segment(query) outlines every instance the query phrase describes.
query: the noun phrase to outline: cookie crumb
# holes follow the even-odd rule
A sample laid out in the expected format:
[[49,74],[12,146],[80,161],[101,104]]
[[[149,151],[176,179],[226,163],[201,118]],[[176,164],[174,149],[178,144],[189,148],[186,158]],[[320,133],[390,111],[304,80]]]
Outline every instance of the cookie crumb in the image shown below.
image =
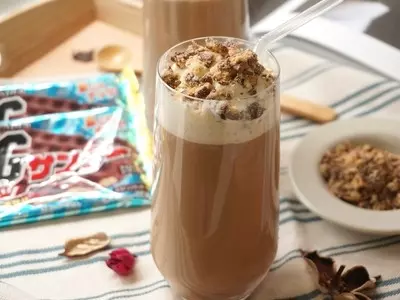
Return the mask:
[[400,208],[400,156],[381,149],[376,148],[368,144],[353,144],[349,142],[345,142],[337,145],[325,153],[321,159],[319,169],[322,176],[327,184],[328,188],[334,195],[343,200],[358,207],[375,210],[391,210]]
[[173,72],[171,68],[169,68],[163,73],[162,78],[167,85],[174,89],[178,87],[180,85],[181,81],[179,80],[179,76]]
[[196,89],[193,96],[201,99],[205,99],[210,93],[212,90],[212,85],[209,83],[205,83],[205,84],[201,86]]
[[[245,100],[246,105],[228,105],[225,112],[221,113],[221,118],[236,120],[242,119],[246,120],[260,117],[264,111],[258,103],[259,107],[251,106],[254,101],[256,102],[265,99],[265,89],[268,93],[275,94],[275,87],[274,89],[276,75],[259,63],[257,54],[240,43],[233,40],[223,41],[212,38],[207,38],[202,44],[195,42],[190,43],[183,51],[177,52],[171,57],[169,65],[162,75],[163,80],[172,88],[178,92],[189,96],[203,99],[219,101],[233,100],[238,101]],[[184,101],[193,101],[193,98],[186,97]]]

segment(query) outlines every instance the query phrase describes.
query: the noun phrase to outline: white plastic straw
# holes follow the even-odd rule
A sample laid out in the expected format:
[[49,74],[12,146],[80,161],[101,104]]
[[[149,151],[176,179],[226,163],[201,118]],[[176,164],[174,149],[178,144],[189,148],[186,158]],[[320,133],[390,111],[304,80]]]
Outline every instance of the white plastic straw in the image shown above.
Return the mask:
[[317,3],[311,7],[280,25],[260,38],[254,49],[257,54],[261,54],[261,52],[265,50],[272,44],[276,42],[310,21],[340,4],[344,0],[322,0]]

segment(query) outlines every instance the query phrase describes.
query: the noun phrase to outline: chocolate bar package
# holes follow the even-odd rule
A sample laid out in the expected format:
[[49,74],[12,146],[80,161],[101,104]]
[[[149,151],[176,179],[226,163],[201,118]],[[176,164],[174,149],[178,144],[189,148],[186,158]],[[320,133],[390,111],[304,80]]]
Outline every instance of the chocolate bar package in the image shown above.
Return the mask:
[[112,74],[105,74],[82,78],[55,82],[42,82],[4,85],[0,87],[0,227],[23,223],[28,223],[125,207],[137,207],[149,205],[149,187],[151,180],[151,141],[145,125],[142,101],[138,92],[138,84],[133,72],[126,71],[120,76]]

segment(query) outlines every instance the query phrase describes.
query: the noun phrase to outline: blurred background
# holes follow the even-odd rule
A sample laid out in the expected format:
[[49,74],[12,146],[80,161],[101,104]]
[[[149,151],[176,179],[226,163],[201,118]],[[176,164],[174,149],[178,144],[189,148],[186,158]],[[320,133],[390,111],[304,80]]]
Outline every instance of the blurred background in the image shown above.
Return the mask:
[[[400,38],[396,32],[397,25],[400,25],[400,18],[398,18],[400,11],[400,1],[396,0],[346,0],[344,4],[328,14],[327,17],[357,30],[363,31],[377,38],[400,49]],[[311,5],[318,0],[249,0],[251,20],[251,24],[254,24],[273,12],[281,10],[301,10],[306,6]],[[0,0],[0,16],[11,12],[21,6],[35,2],[39,2],[42,0]],[[137,2],[143,0],[120,0],[124,2]]]

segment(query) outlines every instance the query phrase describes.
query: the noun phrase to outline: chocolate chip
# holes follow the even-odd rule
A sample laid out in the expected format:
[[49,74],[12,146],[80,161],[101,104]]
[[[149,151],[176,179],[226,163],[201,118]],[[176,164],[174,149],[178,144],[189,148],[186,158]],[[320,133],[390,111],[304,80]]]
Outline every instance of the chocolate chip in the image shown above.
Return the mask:
[[207,82],[211,84],[213,83],[213,79],[212,79],[211,75],[207,74],[203,76],[200,80],[200,82],[205,83]]
[[188,73],[187,73],[185,77],[185,81],[187,85],[192,87],[200,85],[199,84],[199,78],[192,73],[190,72]]
[[251,120],[256,119],[260,117],[263,113],[265,109],[257,102],[254,102],[247,107],[247,111]]
[[185,52],[176,52],[174,56],[171,57],[171,61],[175,63],[178,67],[182,69],[186,67],[185,66],[187,60],[187,56]]
[[214,57],[212,53],[208,52],[201,52],[200,54],[199,52],[199,57],[202,62],[204,62],[205,66],[209,68],[210,67],[212,66],[214,59]]
[[226,119],[231,120],[239,120],[243,119],[243,112],[239,110],[235,107],[231,105],[225,105],[221,110],[220,115],[221,119],[226,120]]
[[206,83],[198,88],[197,88],[194,94],[195,97],[203,99],[207,97],[210,93],[212,90],[212,85],[210,83]]
[[174,89],[179,86],[181,82],[180,81],[178,75],[173,73],[172,69],[168,68],[170,69],[165,70],[163,76],[162,74],[162,78],[167,85]]

